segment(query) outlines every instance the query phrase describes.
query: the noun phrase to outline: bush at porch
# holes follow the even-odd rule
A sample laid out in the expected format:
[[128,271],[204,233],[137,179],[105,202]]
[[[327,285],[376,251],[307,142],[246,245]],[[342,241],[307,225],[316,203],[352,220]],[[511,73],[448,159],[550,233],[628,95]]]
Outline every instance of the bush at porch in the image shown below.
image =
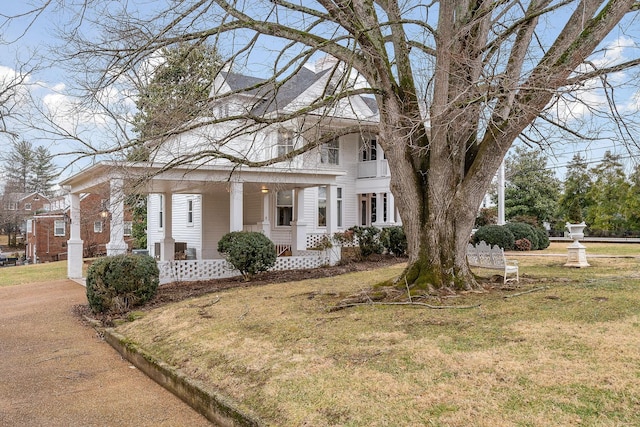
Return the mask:
[[238,270],[247,282],[252,276],[260,272],[266,271],[275,265],[277,256],[275,246],[271,240],[263,234],[259,232],[254,232],[236,231],[225,235],[218,241],[218,251],[225,256],[226,260]]
[[132,308],[143,304],[155,296],[159,282],[159,271],[155,260],[151,256],[131,255],[119,255],[101,258],[92,263],[87,272],[86,288],[88,302],[94,313],[110,312],[115,313],[123,313],[128,311]]

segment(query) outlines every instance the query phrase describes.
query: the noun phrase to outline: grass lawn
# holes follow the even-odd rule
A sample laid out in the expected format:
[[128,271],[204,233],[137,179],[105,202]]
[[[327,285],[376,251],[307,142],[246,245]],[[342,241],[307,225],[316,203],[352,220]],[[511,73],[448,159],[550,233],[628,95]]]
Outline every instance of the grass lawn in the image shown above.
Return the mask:
[[[636,258],[590,258],[590,269],[564,269],[567,244],[555,244],[543,253],[564,256],[519,256],[522,280],[519,286],[424,301],[436,305],[480,306],[475,308],[434,310],[415,306],[360,306],[332,312],[327,309],[346,296],[400,273],[403,265],[327,278],[230,290],[155,309],[132,322],[117,326],[117,331],[217,392],[223,393],[270,425],[285,426],[506,426],[631,426],[640,425],[640,260]],[[640,255],[640,245],[588,244],[587,254]]]
[[59,261],[49,263],[24,265],[22,266],[12,266],[0,267],[0,287],[7,286],[38,282],[51,281],[65,279],[67,276],[67,261]]

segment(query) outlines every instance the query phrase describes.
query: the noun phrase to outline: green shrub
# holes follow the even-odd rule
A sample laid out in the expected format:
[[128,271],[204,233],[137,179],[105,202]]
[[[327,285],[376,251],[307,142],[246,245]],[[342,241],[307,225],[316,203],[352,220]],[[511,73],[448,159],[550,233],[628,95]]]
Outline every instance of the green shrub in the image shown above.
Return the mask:
[[511,222],[504,225],[513,235],[515,240],[526,239],[530,241],[532,250],[536,250],[539,246],[538,237],[534,227],[529,224],[521,222]]
[[542,228],[538,227],[534,228],[538,238],[538,245],[537,250],[541,250],[545,249],[550,246],[550,241],[549,236],[546,230]]
[[260,272],[266,271],[275,265],[277,256],[275,247],[272,241],[262,233],[258,232],[235,231],[225,235],[218,241],[218,252],[224,255],[227,261],[235,268],[240,271],[246,281],[250,280],[252,276]]
[[380,236],[381,230],[376,227],[364,227],[356,226],[351,228],[356,236],[360,249],[361,256],[366,257],[373,254],[383,254],[384,248],[380,241]]
[[407,239],[402,226],[394,226],[382,229],[380,237],[380,241],[387,253],[396,256],[405,256],[407,249]]
[[515,239],[513,233],[503,226],[495,225],[489,225],[478,228],[472,239],[474,244],[484,241],[490,245],[496,245],[506,250],[513,250]]
[[118,314],[127,312],[131,308],[144,304],[155,296],[159,282],[159,272],[156,262],[152,257],[144,255],[118,255],[98,259],[90,266],[87,273],[86,288],[87,298],[93,313],[101,313],[106,312]]

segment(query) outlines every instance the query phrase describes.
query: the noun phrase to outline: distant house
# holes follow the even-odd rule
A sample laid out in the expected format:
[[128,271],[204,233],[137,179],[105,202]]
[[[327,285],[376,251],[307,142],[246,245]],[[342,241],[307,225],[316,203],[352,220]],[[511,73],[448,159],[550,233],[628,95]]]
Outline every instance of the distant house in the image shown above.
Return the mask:
[[[148,252],[162,262],[174,262],[177,242],[186,247],[192,261],[220,260],[222,256],[217,251],[217,242],[226,232],[242,230],[259,231],[271,238],[284,253],[306,255],[323,237],[356,225],[384,227],[401,223],[390,189],[390,174],[385,156],[377,141],[377,135],[366,132],[364,125],[378,123],[378,110],[374,98],[354,95],[328,108],[309,111],[307,116],[259,128],[254,132],[241,132],[224,146],[229,152],[257,162],[288,153],[307,144],[318,145],[305,153],[285,162],[263,167],[240,167],[224,159],[210,159],[203,164],[163,168],[179,156],[202,153],[218,138],[236,134],[238,120],[212,124],[162,142],[151,162],[122,163],[108,162],[98,163],[60,183],[71,193],[73,224],[85,216],[78,197],[108,183],[111,189],[111,210],[114,221],[121,221],[123,195],[128,184],[144,176],[150,178],[141,191],[148,194]],[[211,111],[212,119],[237,116],[248,110],[256,116],[269,117],[284,115],[321,97],[336,77],[334,60],[327,58],[302,68],[274,94],[269,88],[255,89],[259,79],[230,72],[220,72],[213,85]],[[354,129],[347,134],[321,144],[315,142],[319,136],[336,129]],[[112,233],[112,239],[107,247],[108,253],[118,253],[127,249],[120,237]],[[82,254],[83,241],[78,230],[70,237],[69,244],[75,246],[71,253]],[[69,258],[69,276],[76,277],[81,274],[80,263]],[[318,125],[313,132],[306,132],[300,127],[312,122]]]
[[2,222],[3,232],[9,235],[14,235],[16,244],[24,243],[24,238],[26,230],[26,220],[37,212],[41,211],[50,203],[50,199],[46,196],[37,192],[31,193],[8,193],[3,196],[2,203]]
[[[33,262],[49,262],[67,259],[70,217],[68,198],[64,197],[59,197],[54,199],[38,213],[27,220],[25,255]],[[93,257],[107,254],[106,245],[110,239],[110,220],[107,209],[108,200],[101,194],[94,193],[81,196],[80,205],[84,213],[80,225],[80,234],[84,242],[83,257]],[[127,214],[125,223],[124,239],[130,249],[131,243],[131,221],[130,214]]]

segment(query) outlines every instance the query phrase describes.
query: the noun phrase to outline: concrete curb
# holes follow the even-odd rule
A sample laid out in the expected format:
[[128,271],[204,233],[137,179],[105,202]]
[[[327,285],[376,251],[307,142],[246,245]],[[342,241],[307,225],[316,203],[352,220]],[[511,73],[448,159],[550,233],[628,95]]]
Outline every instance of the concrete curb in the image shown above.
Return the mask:
[[186,376],[130,341],[110,328],[101,328],[94,324],[93,326],[104,334],[104,339],[126,359],[149,377],[181,399],[194,409],[216,425],[223,427],[261,427],[266,425],[255,416],[240,410],[236,404],[224,396],[206,391],[203,384]]

